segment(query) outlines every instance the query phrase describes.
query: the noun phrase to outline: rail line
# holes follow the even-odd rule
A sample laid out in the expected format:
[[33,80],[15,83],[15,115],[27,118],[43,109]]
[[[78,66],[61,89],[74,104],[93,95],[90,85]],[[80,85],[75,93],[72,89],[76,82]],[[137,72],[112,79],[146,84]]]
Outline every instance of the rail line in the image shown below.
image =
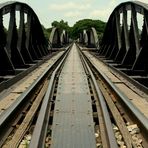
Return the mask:
[[[55,27],[47,30],[50,34],[49,41],[47,41],[47,35],[38,17],[33,9],[27,4],[19,2],[8,2],[0,4],[0,33],[1,37],[0,42],[0,147],[5,148],[24,148],[28,147],[33,148],[94,148],[148,148],[148,68],[147,49],[148,33],[147,29],[148,23],[148,6],[146,3],[129,1],[118,5],[112,12],[106,25],[102,22],[97,22],[96,28],[86,24],[81,24],[86,26],[84,30],[77,28],[76,34],[70,34],[68,27]],[[77,37],[77,41],[72,42],[71,35]],[[5,18],[6,14],[8,16],[6,19],[9,25],[6,25]],[[102,31],[104,24],[105,26],[104,34]],[[102,29],[99,29],[99,24]],[[98,30],[100,35],[98,36]]]
[[[66,51],[52,64],[54,65],[49,65],[45,70],[22,94],[5,110],[1,113],[0,120],[0,142],[0,146],[7,147],[11,147],[13,143],[14,148],[15,146],[16,148],[23,137],[27,130],[34,121],[34,118],[38,111],[43,98],[47,89],[47,84],[49,83],[50,77],[53,71],[59,63],[63,58],[68,52],[70,47],[66,47],[68,48],[64,50]],[[12,144],[11,142],[10,138],[11,140],[12,138]],[[21,126],[20,127],[20,128],[17,127]],[[22,129],[23,127],[23,131]]]
[[44,147],[45,143],[45,139],[46,137],[47,131],[49,120],[51,108],[53,99],[52,99],[53,97],[54,89],[58,74],[60,71],[64,63],[68,53],[67,53],[53,72],[51,76],[49,84],[48,83],[48,88],[44,98],[43,101],[41,108],[41,110],[38,117],[36,126],[35,127],[32,138],[30,145],[30,147],[34,148],[35,147]]
[[94,62],[93,65],[91,61],[84,53],[83,55],[91,68],[94,74],[98,85],[103,95],[107,105],[114,119],[113,119],[118,127],[122,135],[127,147],[138,147],[138,146],[134,140],[133,135],[131,135],[127,127],[128,124],[133,124],[138,125],[139,130],[140,128],[140,133],[138,133],[138,135],[142,141],[141,147],[147,147],[148,142],[147,144],[148,125],[148,120],[146,116],[144,116],[144,114],[139,111],[135,105],[131,103],[130,99],[118,89],[104,73],[102,73],[102,71],[94,66]]
[[[144,148],[148,147],[147,137],[148,133],[148,119],[132,104],[127,96],[121,93],[121,91],[98,69],[94,66],[81,49],[77,43],[73,43],[73,45],[66,50],[53,66],[48,69],[23,93],[21,95],[18,100],[13,103],[9,108],[0,115],[0,146],[5,148],[10,147],[21,147],[21,145],[26,145],[31,148],[40,148],[44,147],[59,148],[71,147],[84,148],[102,147],[108,148],[125,147],[129,148],[144,147]],[[27,143],[24,143],[26,139]]]
[[[138,132],[139,140],[140,138],[144,141],[142,141],[143,145],[139,145],[145,147],[147,146],[146,136],[147,134],[147,120],[139,111],[138,112],[136,107],[132,107],[131,111],[136,110],[137,114],[139,114],[137,118],[140,118],[140,123],[136,121],[130,116],[130,120],[129,121],[129,117],[125,118],[126,117],[124,116],[129,116],[131,112],[129,113],[128,113],[126,108],[126,113],[124,109],[124,113],[128,114],[123,116],[123,109],[121,112],[121,108],[119,111],[119,104],[118,107],[115,104],[116,102],[114,97],[114,101],[107,99],[107,98],[111,96],[113,97],[114,96],[119,95],[118,98],[119,100],[119,97],[123,98],[123,96],[121,96],[120,91],[115,89],[113,93],[110,87],[109,87],[111,82],[105,77],[107,82],[102,84],[103,85],[97,85],[99,84],[95,77],[97,75],[98,77],[98,72],[94,71],[94,67],[92,70],[92,64],[90,67],[90,61],[88,65],[87,63],[88,61],[81,52],[79,52],[86,74],[88,77],[88,82],[90,85],[90,93],[92,90],[92,95],[95,99],[91,101],[95,101],[96,110],[97,114],[97,120],[99,120],[95,123],[98,123],[100,127],[99,130],[101,134],[101,143],[103,146],[110,147],[116,147],[121,146],[118,140],[117,139],[115,134],[113,130],[114,129],[113,124],[114,123],[118,127],[121,134],[123,136],[122,141],[124,141],[122,144],[130,148],[135,147],[137,147],[138,144],[134,141],[132,136],[129,131],[127,127],[127,123],[137,125],[137,123],[140,128],[141,135]],[[36,144],[42,143],[42,145],[36,145],[36,147],[43,147],[45,144],[46,138],[42,139],[43,136],[39,133],[38,132],[37,128],[36,126],[36,131],[33,136],[34,136],[33,140],[31,140],[31,147],[32,147]],[[53,146],[52,145],[52,135],[51,133],[53,132],[51,127],[52,123],[51,122],[50,128],[50,141],[48,146],[55,147]],[[39,136],[40,134],[40,138],[37,137],[37,132]],[[144,132],[142,131],[143,127],[145,129]],[[95,115],[94,120],[95,122],[96,118],[96,116]],[[94,104],[92,102],[92,109]],[[47,132],[46,130],[46,135],[48,135]],[[130,106],[132,106],[129,101]],[[99,111],[101,112],[99,115]],[[47,124],[45,127],[47,128]],[[102,81],[102,77],[101,80],[99,81]],[[54,117],[55,116],[51,117],[54,118]],[[46,129],[42,130],[45,131],[45,130]],[[113,85],[112,86],[114,89]],[[105,88],[108,87],[110,88]],[[68,140],[67,143],[68,145]]]

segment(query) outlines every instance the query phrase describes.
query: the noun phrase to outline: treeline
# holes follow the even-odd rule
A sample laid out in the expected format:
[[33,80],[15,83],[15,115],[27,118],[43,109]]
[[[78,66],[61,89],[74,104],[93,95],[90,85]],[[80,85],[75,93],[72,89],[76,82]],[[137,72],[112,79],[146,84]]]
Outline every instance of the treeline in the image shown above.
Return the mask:
[[[96,30],[99,38],[102,38],[102,35],[104,31],[106,23],[102,21],[98,20],[86,19],[82,19],[84,20],[80,20],[73,25],[73,27],[70,27],[67,22],[64,22],[64,20],[58,21],[60,22],[56,21],[52,22],[52,27],[56,27],[67,30],[70,38],[73,39],[77,39],[79,35],[79,33],[83,31],[85,28],[86,30],[92,27],[94,27]],[[43,26],[42,25],[44,33],[46,38],[48,39],[51,31],[52,29],[53,28],[49,28],[47,29]]]

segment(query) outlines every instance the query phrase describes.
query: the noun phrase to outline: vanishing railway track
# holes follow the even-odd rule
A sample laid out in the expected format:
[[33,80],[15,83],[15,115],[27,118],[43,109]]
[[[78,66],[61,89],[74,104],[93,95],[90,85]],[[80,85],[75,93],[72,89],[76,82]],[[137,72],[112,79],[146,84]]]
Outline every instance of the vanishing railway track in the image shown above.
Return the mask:
[[[9,108],[0,115],[0,147],[20,147],[23,145],[27,145],[31,148],[51,147],[54,148],[59,146],[64,148],[66,147],[100,147],[102,146],[108,148],[125,147],[129,148],[144,147],[144,148],[148,147],[147,139],[148,129],[148,120],[129,100],[126,95],[125,97],[104,74],[93,66],[91,62],[79,48],[79,46],[74,43],[71,48],[67,49],[60,57],[53,66],[48,69],[23,93],[20,96]],[[27,140],[27,144],[23,142]]]
[[[93,148],[97,147],[110,148],[147,148],[148,146],[148,89],[148,76],[147,44],[148,6],[140,2],[129,2],[123,3],[116,7],[112,13],[107,24],[101,43],[100,44],[95,29],[83,30],[78,41],[84,45],[90,47],[94,47],[95,54],[98,54],[98,59],[93,56],[87,51],[82,51],[80,46],[75,43],[69,46],[63,51],[60,52],[59,48],[69,43],[69,38],[66,30],[62,30],[58,28],[53,28],[50,36],[49,47],[43,33],[41,23],[32,8],[26,4],[18,2],[8,2],[0,5],[0,31],[1,35],[0,46],[0,104],[0,147],[7,148],[22,148],[26,147],[35,148],[42,148],[46,147],[55,148]],[[3,18],[6,14],[10,15],[8,30],[6,34]],[[143,20],[143,25],[142,30],[138,27],[139,23],[138,14],[142,14]],[[17,27],[17,20],[16,12],[20,13],[20,23]],[[130,11],[130,28],[128,23],[129,13]],[[105,65],[102,61],[109,63]],[[56,56],[52,57],[53,53]]]
[[[90,79],[94,79],[93,85],[98,85],[99,88],[102,95],[102,96],[98,98],[102,98],[105,102],[104,107],[106,103],[106,105],[111,115],[111,119],[118,128],[119,131],[122,136],[122,140],[124,141],[126,147],[147,147],[148,145],[147,141],[148,129],[148,120],[146,116],[144,116],[144,114],[139,111],[135,105],[131,103],[130,99],[117,88],[111,81],[101,70],[96,68],[92,63],[90,59],[88,59],[86,55],[82,53],[81,53],[86,61],[85,62],[87,61],[88,65],[86,64],[92,71],[93,78]],[[138,131],[136,135],[136,131],[132,133],[131,129],[129,128],[131,124],[131,128],[133,124],[136,128],[137,125],[137,131],[139,128],[139,133]],[[118,143],[118,145],[123,146],[123,143],[121,143],[117,140]],[[138,139],[139,137],[139,142],[136,142],[136,138]],[[116,135],[116,132],[115,134],[115,138],[118,139]],[[101,104],[101,101],[99,101],[99,104]]]
[[[43,99],[48,87],[48,83],[49,83],[51,79],[50,78],[54,70],[61,61],[61,59],[64,59],[68,53],[70,47],[67,47],[63,53],[56,59],[51,59],[54,61],[51,66],[51,64],[50,64],[44,69],[43,73],[40,73],[40,74],[30,86],[26,86],[26,88],[23,92],[19,92],[17,93],[21,93],[17,99],[7,108],[2,111],[0,118],[0,143],[0,147],[18,147],[18,146],[26,132],[31,128],[32,128],[32,124],[34,124],[36,120],[37,115],[40,108],[40,104],[42,103]],[[10,92],[10,97],[11,95],[16,92]],[[4,102],[5,96],[2,101]],[[41,70],[44,67],[40,67]],[[47,62],[46,60],[45,65]]]

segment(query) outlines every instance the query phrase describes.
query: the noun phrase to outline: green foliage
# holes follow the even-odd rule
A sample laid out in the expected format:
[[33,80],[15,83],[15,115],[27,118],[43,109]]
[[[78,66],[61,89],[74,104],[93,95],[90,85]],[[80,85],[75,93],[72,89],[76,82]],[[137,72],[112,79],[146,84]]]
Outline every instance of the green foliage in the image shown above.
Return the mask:
[[[79,37],[79,33],[81,33],[85,28],[86,30],[92,28],[90,27],[94,27],[96,30],[99,38],[103,38],[102,37],[105,27],[106,23],[102,21],[98,20],[86,19],[82,19],[84,20],[79,20],[79,21],[75,23],[73,27],[70,27],[67,22],[64,22],[64,20],[58,21],[60,22],[56,21],[52,22],[52,27],[56,27],[61,29],[62,31],[63,29],[66,30],[68,33],[70,38],[75,39],[77,39]],[[45,29],[44,26],[42,26],[43,28],[44,33],[46,38],[49,38],[50,33],[52,29],[52,28]]]
[[105,27],[105,23],[99,20],[84,19],[82,20],[81,20],[75,23],[72,29],[71,36],[72,38],[77,39],[79,35],[79,33],[83,31],[85,29],[87,30],[91,28],[92,27],[94,27],[96,30],[99,37],[101,37],[103,32],[104,32]]
[[52,28],[48,28],[46,29],[42,24],[42,29],[45,36],[46,40],[49,40],[49,38]]
[[69,27],[68,22],[64,22],[64,20],[59,21],[61,22],[56,21],[52,22],[51,26],[52,24],[52,27],[56,27],[62,29],[63,31],[63,29],[67,30]]

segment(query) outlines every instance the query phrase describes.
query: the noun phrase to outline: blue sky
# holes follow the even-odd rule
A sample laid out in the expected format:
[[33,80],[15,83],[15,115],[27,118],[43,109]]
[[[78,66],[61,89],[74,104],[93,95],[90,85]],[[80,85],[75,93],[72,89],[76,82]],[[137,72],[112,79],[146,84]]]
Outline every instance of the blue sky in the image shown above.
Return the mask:
[[[99,19],[103,21],[107,21],[109,16],[115,7],[122,2],[129,1],[127,0],[75,0],[71,1],[67,0],[19,0],[20,2],[24,2],[30,5],[34,10],[39,18],[40,22],[47,28],[51,26],[51,22],[52,22],[55,20],[60,21],[62,18],[65,22],[66,20],[71,27],[76,21],[77,21],[81,19],[88,18],[95,19]],[[148,0],[140,0],[138,1],[147,2],[148,4]],[[1,0],[1,2],[5,2],[8,0]]]

